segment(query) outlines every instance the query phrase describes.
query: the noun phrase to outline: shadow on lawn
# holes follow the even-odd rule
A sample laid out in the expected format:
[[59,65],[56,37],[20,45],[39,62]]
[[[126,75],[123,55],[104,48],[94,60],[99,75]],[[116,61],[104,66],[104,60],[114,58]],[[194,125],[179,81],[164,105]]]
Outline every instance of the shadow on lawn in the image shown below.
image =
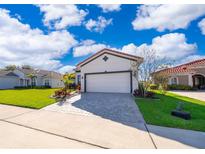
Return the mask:
[[[116,94],[96,93],[85,93],[81,95],[81,99],[76,101],[72,105],[76,107],[101,117],[107,119],[123,124],[129,126],[145,131],[147,131],[144,125],[144,122],[140,112],[139,112],[137,107],[132,103],[133,101],[131,96],[126,94]],[[200,132],[188,131],[190,130],[177,129],[147,125],[148,131],[158,136],[167,138],[168,139],[174,140],[183,144],[190,145],[197,148],[205,148],[205,133]],[[165,96],[167,98],[163,98],[161,97],[165,97],[161,95],[159,95],[162,101],[166,101],[166,100],[170,101],[175,104],[171,106],[174,110],[178,101],[182,101],[183,100],[176,98],[171,97],[173,96]],[[192,104],[189,109],[194,108],[197,106],[203,106],[205,109],[205,106],[192,103]],[[191,102],[186,101],[186,103],[191,103]],[[168,146],[167,148],[173,148]]]
[[[170,114],[171,110],[175,109],[179,101],[180,102],[184,102],[184,111],[187,111],[191,113],[192,119],[190,120],[186,120],[176,117],[170,115],[173,119],[172,118],[172,122],[177,120],[181,122],[181,128],[183,124],[188,126],[189,125],[193,125],[197,123],[198,122],[202,122],[199,127],[198,130],[203,129],[204,131],[205,127],[205,101],[203,106],[200,104],[204,102],[202,101],[194,99],[191,99],[184,96],[178,96],[174,94],[173,96],[169,94],[165,96],[161,94],[157,94],[160,98],[161,104],[164,103],[169,106],[167,110],[169,110],[166,114]],[[184,144],[192,146],[196,148],[205,148],[205,132],[194,131],[190,130],[179,129],[169,128],[163,127],[161,130],[160,126],[155,126],[149,125],[151,126],[148,126],[150,132],[156,134],[156,135],[171,139]],[[183,127],[186,128],[186,126]],[[194,101],[195,103],[192,102]]]
[[[161,102],[162,101],[164,103],[169,103],[170,106],[172,102],[172,106],[173,108],[171,109],[175,109],[177,106],[179,102],[185,103],[184,104],[184,110],[189,111],[187,112],[192,112],[193,109],[203,110],[205,113],[205,101],[199,100],[193,98],[189,98],[185,96],[182,96],[174,94],[169,93],[168,95],[157,94],[159,97]],[[193,112],[192,114],[194,114]]]

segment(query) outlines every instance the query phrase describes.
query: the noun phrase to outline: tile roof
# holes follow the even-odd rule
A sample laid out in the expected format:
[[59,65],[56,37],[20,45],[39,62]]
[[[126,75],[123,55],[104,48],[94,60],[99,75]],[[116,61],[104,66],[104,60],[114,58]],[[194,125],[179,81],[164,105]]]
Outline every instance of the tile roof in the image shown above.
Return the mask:
[[170,68],[168,68],[155,72],[156,73],[162,72],[167,73],[171,73],[169,74],[174,73],[182,73],[193,72],[193,67],[201,66],[205,66],[205,59],[200,59],[198,60],[197,60],[187,63],[174,67]]

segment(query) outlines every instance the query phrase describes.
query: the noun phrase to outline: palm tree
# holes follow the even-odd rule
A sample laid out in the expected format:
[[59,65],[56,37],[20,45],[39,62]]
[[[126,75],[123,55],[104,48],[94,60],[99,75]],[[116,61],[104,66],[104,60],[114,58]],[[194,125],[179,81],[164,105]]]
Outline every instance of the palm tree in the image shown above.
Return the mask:
[[64,82],[65,88],[67,90],[68,90],[70,89],[70,85],[74,83],[75,79],[75,74],[73,73],[67,73],[69,74],[65,74],[63,77],[62,81]]
[[[35,77],[36,79],[36,75],[33,73],[31,73],[26,76],[31,79],[31,82]],[[31,83],[31,88],[33,88],[33,85]]]

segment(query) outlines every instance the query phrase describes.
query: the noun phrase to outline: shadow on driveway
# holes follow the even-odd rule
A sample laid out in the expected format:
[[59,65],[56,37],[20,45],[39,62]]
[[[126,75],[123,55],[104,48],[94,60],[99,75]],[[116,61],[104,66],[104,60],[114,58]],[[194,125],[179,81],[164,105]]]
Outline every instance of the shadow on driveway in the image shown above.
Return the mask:
[[154,144],[159,148],[188,148],[192,147],[199,148],[205,148],[205,132],[200,132],[188,130],[179,129],[163,127],[150,125],[146,125],[142,116],[134,100],[130,94],[105,93],[85,93],[81,95],[81,99],[80,99],[75,102],[71,105],[106,119],[109,119],[113,121],[118,122],[125,125],[137,128],[144,131],[149,130],[150,136],[153,140]]
[[122,124],[138,128],[143,126],[140,125],[144,124],[144,120],[134,100],[130,94],[109,93],[83,93],[85,94],[81,94],[81,99],[80,99],[75,102],[71,105],[81,109],[106,119],[109,119],[116,122],[122,123]]

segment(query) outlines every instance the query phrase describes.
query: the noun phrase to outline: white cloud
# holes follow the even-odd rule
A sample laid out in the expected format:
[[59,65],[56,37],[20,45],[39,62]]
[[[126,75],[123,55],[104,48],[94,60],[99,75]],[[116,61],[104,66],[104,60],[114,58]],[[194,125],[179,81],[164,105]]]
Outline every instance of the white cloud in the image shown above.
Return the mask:
[[85,55],[96,53],[98,51],[102,50],[104,48],[108,47],[107,45],[99,43],[95,43],[95,41],[91,40],[86,40],[82,42],[78,45],[80,46],[74,47],[73,51],[73,55],[74,57],[87,56]]
[[142,5],[138,8],[136,17],[134,21],[132,23],[134,29],[137,30],[156,28],[158,31],[163,31],[167,29],[170,30],[174,30],[182,28],[186,28],[189,26],[190,22],[205,14],[205,5],[190,5],[184,4],[186,5]]
[[184,34],[176,33],[169,33],[171,34],[167,34],[160,37],[157,37],[152,40],[152,44],[151,47],[157,50],[159,55],[169,58],[174,59],[180,58],[191,54],[196,52],[197,46],[196,44],[188,44],[186,38]]
[[0,9],[0,63],[0,67],[4,67],[4,66],[12,64],[19,65],[30,65],[34,67],[44,69],[55,70],[62,66],[61,62],[58,59],[68,52],[68,50],[78,43],[74,38],[69,32],[65,31],[54,31],[48,34],[44,34],[40,29],[32,29],[28,24],[24,24],[14,17],[10,17],[9,11],[4,9]]
[[121,5],[119,4],[99,4],[98,7],[102,8],[103,12],[105,13],[114,11],[118,11],[121,10]]
[[74,70],[75,66],[67,65],[62,67],[61,67],[58,71],[63,74],[68,73],[74,72]]
[[198,24],[199,28],[200,28],[203,35],[205,35],[205,18],[201,20]]
[[184,34],[178,33],[171,33],[153,38],[151,44],[147,44],[145,43],[138,46],[132,43],[125,45],[120,49],[113,48],[108,45],[104,44],[98,43],[92,40],[86,40],[80,43],[78,46],[74,47],[73,53],[74,57],[76,57],[85,56],[89,54],[93,54],[103,49],[104,48],[111,48],[111,49],[139,56],[143,56],[143,50],[147,48],[148,49],[152,49],[156,51],[156,55],[160,58],[167,58],[173,60],[178,60],[187,56],[189,56],[195,54],[197,49],[197,45],[195,43],[191,44],[192,43],[187,43],[187,40]]
[[87,12],[81,9],[77,9],[79,8],[75,5],[39,5],[40,9],[40,11],[44,13],[44,16],[43,21],[45,25],[51,28],[53,28],[53,27],[57,29],[63,29],[69,26],[77,26],[81,25],[81,24],[84,19],[84,18],[87,14]]
[[158,57],[164,58],[168,58],[173,60],[177,60],[193,54],[196,52],[197,46],[196,44],[188,44],[186,38],[184,34],[176,33],[171,33],[169,34],[168,34],[156,37],[152,39],[152,44],[148,45],[149,44],[143,44],[137,47],[137,46],[132,43],[129,44],[122,47],[122,52],[124,52],[136,55],[141,56],[142,52],[143,49],[146,48],[153,49],[155,50]]
[[137,49],[140,48],[135,45],[136,44],[131,43],[129,44],[128,44],[122,47],[121,51],[125,53],[131,54],[134,55],[138,55],[139,57],[139,52],[141,52]]
[[100,16],[99,16],[97,20],[93,20],[93,19],[88,20],[85,24],[86,29],[90,30],[88,31],[93,31],[102,33],[104,31],[105,27],[106,27],[111,24],[112,24],[112,19],[105,19],[104,17]]
[[178,62],[178,64],[182,64],[186,63],[197,60],[205,58],[205,56],[204,55],[200,55],[195,54],[188,56],[182,59]]

